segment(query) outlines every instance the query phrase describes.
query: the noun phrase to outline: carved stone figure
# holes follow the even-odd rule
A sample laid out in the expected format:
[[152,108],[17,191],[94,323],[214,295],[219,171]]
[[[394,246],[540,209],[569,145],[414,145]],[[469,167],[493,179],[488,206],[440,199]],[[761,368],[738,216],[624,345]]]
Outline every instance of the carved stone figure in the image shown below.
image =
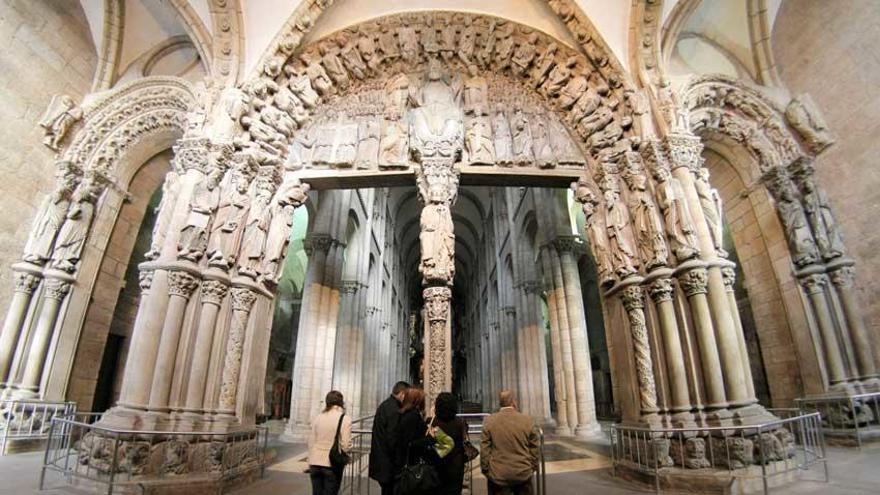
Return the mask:
[[404,61],[409,64],[414,64],[418,62],[419,50],[419,39],[414,27],[410,25],[403,25],[398,32],[398,38],[400,46],[400,52]]
[[473,20],[469,17],[465,17],[464,21],[464,25],[459,36],[458,49],[458,56],[465,65],[469,65],[473,63],[473,59],[476,43],[476,29],[473,24]]
[[511,69],[514,75],[519,76],[524,76],[537,54],[537,34],[531,32],[517,47],[513,54],[511,62]]
[[777,193],[777,210],[782,221],[792,254],[793,261],[797,266],[802,267],[819,261],[819,254],[804,212],[800,204],[795,198],[793,188],[790,184],[779,185]]
[[531,131],[528,119],[522,109],[518,107],[514,110],[514,115],[511,124],[511,130],[513,134],[512,146],[513,152],[513,163],[520,165],[529,165],[534,161],[533,146]]
[[433,19],[427,18],[420,34],[421,36],[421,44],[426,56],[430,59],[435,57],[438,53],[440,48],[437,39],[437,28],[434,26]]
[[532,80],[532,85],[535,89],[542,85],[555,64],[555,56],[559,46],[555,43],[549,43],[537,58],[531,71],[530,76]]
[[714,457],[717,465],[733,469],[741,469],[754,463],[754,443],[750,439],[739,437],[729,437],[721,440],[717,440],[713,442]]
[[185,225],[181,231],[178,243],[178,258],[194,262],[198,262],[204,255],[208,240],[208,231],[211,221],[220,201],[220,192],[219,183],[224,173],[219,169],[213,169],[208,174],[206,178],[195,185],[190,203],[190,208]]
[[168,440],[164,446],[164,455],[163,462],[160,468],[161,473],[168,474],[179,475],[185,473],[187,466],[187,456],[188,446],[186,442],[175,440]]
[[282,273],[284,260],[286,256],[288,241],[293,223],[294,210],[305,202],[310,187],[306,184],[299,183],[281,186],[273,197],[271,205],[271,217],[266,240],[264,263],[260,269],[263,279],[270,284],[276,284]]
[[586,162],[582,153],[570,136],[568,131],[556,115],[549,115],[549,128],[550,140],[555,153],[558,164],[565,166],[583,166]]
[[78,182],[76,170],[71,162],[59,161],[56,165],[56,172],[55,189],[43,201],[33,222],[23,254],[23,260],[36,264],[41,264],[51,257],[52,249],[56,236],[64,221],[70,205],[70,200]]
[[586,220],[586,234],[590,242],[591,250],[598,275],[599,283],[604,286],[614,282],[614,270],[612,265],[606,232],[606,227],[603,216],[599,211],[600,202],[585,180],[581,179],[571,186],[575,192],[575,199],[581,203]]
[[469,77],[464,81],[463,98],[463,109],[466,114],[479,116],[487,114],[489,109],[488,84],[485,78],[479,74],[479,68],[472,63],[468,68]]
[[381,64],[383,59],[382,54],[377,52],[376,43],[371,32],[365,28],[361,28],[357,38],[356,45],[361,57],[371,72],[375,73]]
[[[588,78],[591,73],[590,68],[584,68],[580,73],[571,78],[559,92],[558,104],[562,108],[567,110],[574,106],[575,102],[584,95],[589,86]],[[595,100],[595,106],[598,107],[598,100]],[[579,120],[584,115],[580,115]]]
[[542,92],[546,95],[551,97],[555,97],[559,96],[561,91],[565,88],[573,72],[573,68],[577,63],[577,56],[570,56],[564,63],[555,65],[548,75],[541,88]]
[[355,160],[355,164],[358,169],[373,169],[377,168],[380,142],[381,126],[380,122],[374,117],[367,117],[358,122],[358,137],[357,156]]
[[[246,167],[244,163],[237,163],[227,175],[227,182],[220,187],[220,200],[217,213],[212,224],[208,252],[210,265],[226,269],[230,267],[235,260],[241,234],[248,211],[250,200],[248,193],[250,178],[252,174]],[[246,156],[238,159],[246,160]]]
[[[291,91],[302,103],[305,108],[310,109],[314,108],[317,105],[320,95],[313,89],[310,75],[303,75],[299,76],[291,77],[288,84]],[[330,84],[328,79],[321,79],[321,81]],[[319,65],[318,69],[323,70]]]
[[95,179],[86,177],[73,193],[71,203],[57,237],[51,258],[51,266],[62,271],[73,273],[80,258],[95,212],[95,204],[102,189]]
[[[600,105],[598,109],[594,112],[580,120],[576,127],[579,134],[583,139],[588,139],[595,133],[602,130],[612,122],[614,115],[612,109],[605,105]],[[594,141],[598,144],[608,142],[610,138],[604,136]],[[620,126],[613,127],[613,134],[616,134]]]
[[[310,116],[301,100],[287,87],[280,87],[274,98],[273,103],[275,107],[289,117],[295,124],[294,129],[301,127],[309,120]],[[267,121],[270,125],[274,125],[271,122]]]
[[271,127],[276,131],[288,139],[293,135],[298,126],[288,113],[270,105],[266,105],[260,112],[260,118],[262,122]]
[[262,144],[271,146],[276,149],[280,149],[284,146],[285,140],[285,136],[276,130],[274,127],[263,122],[258,114],[257,116],[245,116],[240,120],[247,130],[252,140]]
[[585,92],[579,95],[568,115],[569,122],[574,125],[579,123],[582,120],[591,116],[599,107],[602,101],[600,96],[593,88],[588,88]]
[[240,253],[238,260],[239,265],[238,273],[256,280],[259,275],[259,271],[262,261],[271,217],[270,202],[272,198],[272,191],[267,184],[263,184],[258,182],[254,195],[250,202],[249,208],[243,232]]
[[243,132],[241,120],[248,110],[249,97],[241,90],[233,87],[224,89],[220,94],[219,99],[213,110],[212,115],[206,126],[206,135],[215,143],[232,143],[235,138]]
[[316,135],[316,140],[313,151],[312,158],[312,164],[319,166],[332,166],[334,162],[333,154],[335,139],[337,134],[334,115],[328,115],[328,121],[323,122],[317,126]]
[[638,167],[628,167],[623,176],[631,192],[629,208],[632,215],[637,247],[641,258],[647,270],[666,265],[668,254],[664,236],[664,231],[655,205],[646,187],[647,178]]
[[382,53],[384,59],[395,59],[400,56],[400,48],[394,30],[387,24],[382,24],[380,30],[378,37],[378,45]]
[[[623,125],[616,120],[612,119],[603,128],[597,129],[589,134],[589,138],[588,142],[590,147],[595,150],[614,147],[623,138],[624,130]],[[580,129],[585,129],[588,127],[584,124],[587,119],[583,119]],[[590,132],[588,129],[584,132]]]
[[60,150],[62,141],[70,129],[83,115],[82,109],[78,107],[72,98],[67,95],[56,95],[52,99],[39,124],[44,130],[45,136],[43,142],[46,146],[56,151]]
[[706,221],[714,247],[718,255],[725,258],[727,254],[723,247],[723,229],[722,208],[720,196],[717,191],[710,186],[709,181],[709,173],[707,169],[702,167],[699,172],[699,176],[694,181],[695,188],[700,201],[702,211]]
[[699,254],[693,222],[681,184],[665,167],[656,167],[653,174],[657,184],[655,190],[659,206],[663,214],[665,228],[669,242],[669,246],[676,259],[680,262],[693,258]]
[[383,120],[378,162],[379,168],[392,168],[407,167],[409,163],[408,157],[409,147],[408,130],[406,122],[402,120]]
[[540,168],[554,168],[557,164],[556,157],[549,137],[546,123],[543,117],[538,115],[533,115],[531,124],[533,153],[535,158],[535,164]]
[[835,140],[816,105],[808,95],[802,94],[792,99],[785,110],[785,117],[788,122],[804,139],[812,152],[817,154],[835,142]]
[[710,467],[712,465],[706,457],[706,448],[705,439],[698,437],[686,438],[683,442],[677,441],[672,441],[672,453],[677,465],[690,469],[701,469]]
[[505,166],[510,166],[513,162],[512,138],[511,133],[510,126],[503,110],[499,109],[493,116],[492,125],[492,129],[494,138],[495,158],[496,165]]
[[150,250],[143,256],[149,260],[153,260],[159,257],[168,230],[168,226],[174,213],[174,206],[177,202],[177,197],[180,192],[180,176],[174,169],[165,174],[165,179],[162,183],[162,198],[159,202],[159,204],[153,212],[156,216],[156,223],[153,224],[153,233],[150,239]]
[[486,29],[481,33],[480,42],[480,48],[476,52],[476,59],[479,66],[484,69],[488,67],[492,60],[497,39],[496,26],[496,20],[490,20]]
[[420,235],[421,260],[419,269],[425,283],[436,282],[447,283],[452,281],[455,269],[454,256],[454,227],[449,206],[445,199],[449,194],[439,186],[429,186],[429,203],[423,207],[420,217]]
[[444,19],[440,28],[439,49],[442,58],[448,62],[451,60],[456,50],[456,26],[448,19]]
[[[327,96],[333,92],[333,82],[325,69],[320,62],[320,58],[316,55],[303,55],[302,59],[305,66],[305,71],[307,76],[311,83],[311,87],[321,96]],[[297,95],[297,89],[291,86],[292,91]]]
[[143,474],[147,467],[150,459],[151,450],[149,442],[125,442],[123,450],[123,457],[119,465],[119,471],[126,472],[135,475]]
[[498,32],[498,40],[496,45],[495,58],[496,65],[499,71],[505,69],[510,66],[512,57],[515,47],[515,40],[513,36],[514,30],[514,25],[510,23],[503,24]]
[[358,124],[354,122],[341,119],[335,126],[335,147],[333,151],[332,164],[338,168],[347,168],[352,166],[355,162],[357,158],[358,140]]
[[472,165],[490,165],[495,163],[495,156],[494,143],[492,135],[492,124],[489,117],[478,114],[478,116],[470,118],[467,122],[465,133],[465,140],[464,144],[468,163]]
[[812,177],[806,176],[801,179],[802,202],[819,251],[824,259],[829,260],[842,256],[845,252],[844,242],[837,223],[832,213],[827,194],[816,185]]
[[436,59],[430,59],[426,80],[416,95],[416,107],[410,113],[410,122],[412,143],[413,147],[420,150],[433,149],[441,143],[443,148],[450,147],[455,149],[455,143],[461,142],[462,130],[461,114],[456,101],[456,92],[444,79],[440,64]]
[[313,149],[316,142],[315,133],[318,126],[312,126],[295,134],[293,142],[289,147],[287,159],[285,167],[293,170],[301,168],[311,162]]
[[343,32],[338,36],[337,41],[340,47],[340,56],[344,66],[353,77],[357,79],[362,80],[366,78],[368,68],[358,48],[357,39],[353,39],[347,34]]
[[630,220],[626,210],[619,197],[619,191],[617,187],[616,180],[611,174],[606,174],[602,185],[605,208],[605,216],[606,230],[609,242],[609,249],[615,270],[619,277],[624,278],[636,272],[637,264],[629,236],[628,229],[630,225]]
[[385,86],[385,115],[387,119],[398,120],[403,119],[406,114],[407,104],[411,100],[410,79],[406,74],[399,74],[389,80]]
[[339,56],[340,49],[336,44],[329,40],[319,44],[319,50],[321,54],[321,63],[330,79],[343,90],[347,88],[350,84],[350,77]]

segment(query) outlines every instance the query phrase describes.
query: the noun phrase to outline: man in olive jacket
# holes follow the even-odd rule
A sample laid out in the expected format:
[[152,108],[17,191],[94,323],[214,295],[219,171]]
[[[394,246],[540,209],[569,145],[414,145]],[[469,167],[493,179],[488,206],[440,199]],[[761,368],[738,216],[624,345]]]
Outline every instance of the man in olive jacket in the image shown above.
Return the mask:
[[500,393],[500,410],[485,419],[483,425],[480,455],[481,461],[481,470],[487,479],[489,495],[502,494],[506,488],[514,495],[533,495],[532,476],[538,466],[538,435],[532,418],[517,411],[515,394],[511,391],[505,390]]
[[393,441],[398,422],[401,403],[410,385],[406,382],[400,381],[394,385],[391,396],[381,403],[377,409],[373,421],[371,448],[369,458],[369,476],[381,485],[381,495],[393,495],[395,478],[394,460],[395,448]]

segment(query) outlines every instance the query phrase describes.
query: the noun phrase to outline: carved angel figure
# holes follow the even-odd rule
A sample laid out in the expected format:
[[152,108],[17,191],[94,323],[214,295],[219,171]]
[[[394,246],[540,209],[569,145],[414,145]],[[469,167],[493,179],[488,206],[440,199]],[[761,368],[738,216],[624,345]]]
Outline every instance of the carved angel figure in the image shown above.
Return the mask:
[[378,164],[380,168],[390,168],[407,167],[409,164],[408,157],[409,145],[407,123],[403,120],[385,120],[383,122]]
[[71,203],[55,243],[52,255],[52,267],[69,273],[73,273],[80,258],[94,215],[96,202],[102,188],[94,179],[86,177],[79,185],[73,194]]
[[77,187],[78,179],[71,162],[59,161],[56,165],[56,178],[55,189],[43,201],[32,225],[24,251],[23,260],[40,265],[51,257],[52,249],[56,236],[64,221],[70,204],[71,196]]
[[214,168],[210,171],[205,179],[196,184],[190,203],[190,208],[186,222],[181,232],[178,242],[178,258],[194,262],[198,262],[204,255],[208,240],[208,230],[213,216],[220,200],[220,190],[219,185],[223,175],[222,170]]
[[78,107],[70,96],[61,94],[54,96],[51,101],[39,123],[44,130],[45,136],[43,142],[46,146],[56,151],[60,150],[60,146],[61,142],[75,122],[81,119],[83,115],[82,109]]

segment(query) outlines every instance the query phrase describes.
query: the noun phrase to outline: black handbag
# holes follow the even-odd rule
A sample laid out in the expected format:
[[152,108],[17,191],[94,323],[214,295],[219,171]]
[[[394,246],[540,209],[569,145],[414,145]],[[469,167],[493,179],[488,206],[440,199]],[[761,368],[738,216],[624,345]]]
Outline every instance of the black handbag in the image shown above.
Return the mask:
[[402,470],[396,477],[396,481],[394,491],[394,495],[419,495],[431,492],[440,487],[440,483],[439,476],[434,466],[427,464],[422,460],[415,464],[409,464],[409,455],[410,447],[408,444],[407,449],[407,463]]
[[340,447],[340,434],[342,422],[345,415],[344,412],[340,417],[337,427],[334,442],[329,452],[329,459],[332,466],[336,468],[343,468],[349,463],[351,459],[349,454],[343,451]]

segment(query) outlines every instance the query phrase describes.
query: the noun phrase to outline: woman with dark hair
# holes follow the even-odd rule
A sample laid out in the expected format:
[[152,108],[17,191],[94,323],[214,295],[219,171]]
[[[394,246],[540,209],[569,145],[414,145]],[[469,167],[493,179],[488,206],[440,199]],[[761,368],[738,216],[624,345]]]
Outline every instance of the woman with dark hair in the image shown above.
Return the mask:
[[330,452],[338,435],[339,448],[344,452],[349,452],[351,448],[351,418],[346,416],[344,410],[344,399],[341,393],[334,390],[327,394],[325,400],[325,409],[312,420],[311,433],[308,440],[308,463],[313,495],[337,495],[340,487],[344,466],[334,466],[330,460]]
[[431,435],[438,441],[434,449],[438,458],[435,463],[440,482],[436,495],[461,495],[466,461],[464,446],[466,438],[466,423],[456,417],[459,411],[458,399],[452,393],[444,392],[438,395],[434,405],[435,413]]

